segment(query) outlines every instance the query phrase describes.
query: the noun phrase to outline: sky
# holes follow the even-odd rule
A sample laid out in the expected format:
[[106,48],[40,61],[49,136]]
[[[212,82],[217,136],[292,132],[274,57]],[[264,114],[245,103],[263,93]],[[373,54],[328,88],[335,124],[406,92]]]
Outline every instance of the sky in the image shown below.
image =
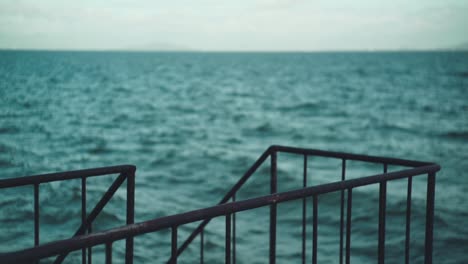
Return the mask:
[[0,49],[96,50],[184,50],[217,51],[314,51],[427,49],[450,48],[468,44],[468,0],[322,0],[173,0],[169,1],[151,0],[0,0]]

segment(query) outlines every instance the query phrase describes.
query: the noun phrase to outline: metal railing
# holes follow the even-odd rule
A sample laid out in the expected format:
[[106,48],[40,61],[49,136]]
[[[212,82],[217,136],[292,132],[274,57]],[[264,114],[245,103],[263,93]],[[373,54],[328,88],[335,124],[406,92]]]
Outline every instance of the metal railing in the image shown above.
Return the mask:
[[[106,263],[112,263],[112,246],[113,242],[124,239],[130,239],[135,236],[167,229],[171,229],[171,254],[168,263],[177,263],[178,257],[196,237],[200,235],[200,262],[204,263],[204,229],[211,219],[221,216],[225,216],[225,263],[236,263],[236,213],[262,207],[270,207],[269,250],[269,263],[276,263],[276,242],[277,204],[294,200],[302,200],[303,204],[302,225],[302,260],[305,264],[306,222],[306,198],[312,197],[312,263],[317,263],[318,227],[318,196],[334,192],[341,192],[340,217],[340,228],[339,255],[340,263],[350,263],[351,248],[352,201],[354,188],[375,184],[379,184],[378,256],[378,263],[384,263],[385,251],[386,210],[387,182],[399,179],[407,179],[407,188],[405,248],[405,262],[409,263],[410,245],[412,180],[414,176],[427,175],[425,243],[424,257],[426,263],[432,263],[432,250],[434,211],[435,179],[436,172],[440,170],[440,166],[434,163],[334,152],[278,146],[270,146],[216,206],[155,219],[108,230],[103,232],[94,233],[54,242],[28,249],[0,255],[1,259],[9,263],[25,262],[62,254],[98,245],[105,245],[105,251]],[[303,155],[303,187],[299,189],[280,193],[277,192],[277,156],[279,152]],[[341,160],[341,181],[315,186],[307,187],[307,161],[310,156],[316,156],[332,158]],[[269,157],[270,159],[270,195],[239,201],[235,201],[236,194],[244,184]],[[352,179],[346,179],[346,163],[349,160],[382,164],[382,174]],[[199,225],[178,248],[178,228],[182,225],[202,221]],[[394,172],[387,172],[388,165],[406,166],[411,168]],[[132,259],[127,258],[125,263],[132,263]]]
[[[4,179],[0,180],[0,189],[32,185],[34,188],[33,194],[34,198],[33,202],[34,206],[33,210],[34,216],[34,247],[40,246],[40,206],[39,202],[40,186],[42,184],[58,181],[81,179],[81,224],[74,234],[73,237],[92,233],[92,224],[109,201],[125,180],[127,181],[127,196],[126,225],[134,224],[134,201],[135,179],[135,173],[136,167],[132,165],[122,165],[118,166],[106,167],[82,170],[46,174],[29,176],[17,178]],[[118,176],[107,190],[87,216],[87,179],[91,177],[111,175],[112,174],[119,174]],[[126,257],[127,263],[131,263],[133,258],[133,238],[129,237],[126,241]],[[82,263],[92,263],[92,247],[82,248]],[[62,263],[68,253],[64,251],[56,257],[54,264]]]
[[[218,204],[224,204],[230,200],[235,201],[236,194],[247,181],[265,161],[269,158],[271,163],[270,168],[270,193],[273,194],[277,192],[277,153],[288,153],[292,154],[303,155],[304,159],[303,164],[303,188],[307,187],[307,162],[309,156],[315,156],[339,159],[342,161],[341,170],[341,182],[346,180],[346,160],[348,160],[382,164],[384,176],[387,172],[388,165],[394,165],[407,167],[432,169],[429,172],[427,195],[426,229],[425,250],[426,263],[432,263],[432,243],[433,221],[435,186],[435,172],[440,170],[440,166],[434,163],[400,159],[336,152],[281,146],[271,146],[265,151],[244,175],[223,198]],[[346,241],[344,239],[344,211],[345,191],[347,191],[347,204],[346,208],[347,218],[346,230],[350,230],[352,201],[352,189],[344,188],[340,190],[341,194],[340,213],[340,238],[339,263],[343,263],[345,257],[346,263],[350,263],[350,232],[346,232]],[[384,263],[385,251],[385,227],[386,197],[387,181],[379,181],[379,223],[378,246],[378,263]],[[412,177],[408,175],[405,245],[405,263],[409,263],[409,252],[410,246]],[[276,263],[276,225],[277,211],[276,204],[270,205],[270,214],[269,263]],[[201,234],[201,240],[203,240],[203,232],[206,225],[210,222],[212,218],[207,218],[197,227],[177,250],[177,258],[182,253],[197,236]],[[305,263],[306,255],[306,200],[304,196],[302,210],[302,263]],[[313,224],[316,231],[317,225],[317,197],[313,195]],[[312,262],[316,264],[317,237],[314,231]],[[232,230],[234,235],[233,244],[233,263],[235,263],[235,212],[233,216],[234,225]],[[346,242],[345,256],[343,256],[343,244]],[[203,253],[201,253],[201,259],[203,259]],[[378,177],[383,175],[376,175]],[[203,248],[203,241],[201,245]]]

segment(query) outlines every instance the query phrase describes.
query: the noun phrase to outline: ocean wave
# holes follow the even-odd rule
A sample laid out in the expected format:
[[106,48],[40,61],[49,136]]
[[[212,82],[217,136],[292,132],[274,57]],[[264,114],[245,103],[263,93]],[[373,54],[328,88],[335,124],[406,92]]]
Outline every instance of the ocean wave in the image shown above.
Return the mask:
[[1,158],[0,159],[0,168],[11,167],[15,165],[12,161]]
[[32,210],[27,210],[23,209],[21,210],[17,210],[13,213],[7,214],[2,214],[1,218],[2,223],[19,223],[25,220],[26,219],[32,219],[34,216]]
[[67,208],[65,205],[63,208],[53,207],[49,207],[46,209],[43,208],[41,211],[41,222],[45,224],[56,225],[58,225],[66,223],[71,219],[75,219],[76,223],[80,220],[79,215],[81,214],[81,210],[77,207],[75,210]]
[[454,75],[464,78],[468,78],[468,71],[462,71],[458,72],[455,72]]
[[440,134],[441,138],[442,137],[453,139],[468,140],[468,131],[451,131],[444,133]]
[[14,126],[8,126],[6,127],[0,127],[0,134],[15,134],[19,132],[20,131],[19,128],[18,128]]
[[87,150],[89,154],[95,154],[93,155],[104,154],[111,153],[114,151],[106,145],[108,144],[104,142],[100,142],[93,147]]
[[406,126],[402,124],[400,124],[396,122],[391,122],[385,121],[378,127],[384,131],[395,131],[412,134],[418,134],[423,132],[411,126]]
[[253,136],[261,134],[264,135],[270,135],[274,134],[274,129],[273,125],[269,122],[265,122],[246,128],[244,128],[242,132],[244,136]]
[[253,129],[254,130],[258,132],[271,132],[273,130],[273,126],[268,122],[264,123],[258,126]]
[[320,106],[320,104],[315,102],[305,102],[303,103],[296,104],[294,105],[280,106],[277,108],[279,111],[286,112],[305,111],[312,111],[317,110]]

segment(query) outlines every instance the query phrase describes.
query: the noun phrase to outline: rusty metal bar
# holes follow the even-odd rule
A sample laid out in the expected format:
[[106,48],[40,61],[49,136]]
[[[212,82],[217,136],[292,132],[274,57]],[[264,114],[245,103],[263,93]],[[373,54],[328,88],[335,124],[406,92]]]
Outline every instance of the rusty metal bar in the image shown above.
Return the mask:
[[103,176],[111,174],[123,173],[133,171],[137,168],[132,165],[121,165],[119,166],[114,166],[72,171],[44,174],[29,176],[14,178],[4,179],[0,180],[0,188],[6,188],[23,186],[28,185],[40,184],[49,182],[66,180],[77,179],[84,177],[88,177]]
[[317,264],[317,256],[318,240],[317,235],[318,237],[318,197],[319,196],[315,195],[313,197],[313,239],[312,244],[313,242],[312,258],[312,262],[313,264]]
[[[232,227],[232,263],[235,264],[236,264],[236,213],[234,213],[236,212],[232,213],[232,222],[233,220]],[[236,200],[236,194],[234,194],[232,200],[234,203]]]
[[[302,263],[305,264],[306,260],[306,207],[307,201],[306,203],[307,198],[303,198],[302,201]],[[303,168],[303,188],[307,187],[307,155],[304,155]]]
[[[378,231],[378,263],[380,264],[384,264],[385,262],[385,242],[386,210],[386,203],[387,187],[387,183],[385,182],[381,182],[379,186],[379,222]],[[387,171],[387,164],[384,164],[384,173],[388,172]]]
[[[343,246],[344,220],[344,189],[341,189],[340,196],[341,194],[340,205],[340,232],[339,259],[339,263],[342,264],[343,262]],[[342,164],[341,181],[345,181],[346,171],[346,159],[342,159]]]
[[171,235],[171,259],[170,263],[173,264],[177,264],[177,257],[178,259],[177,252],[177,236],[178,229],[177,231],[177,226],[173,226],[171,230],[172,230]]
[[426,214],[426,221],[425,244],[425,264],[432,264],[433,246],[433,233],[434,211],[435,189],[435,172],[430,172],[428,175],[427,185]]
[[347,212],[346,231],[346,264],[350,264],[351,244],[351,223],[352,203],[352,188],[349,188],[347,192]]
[[[88,258],[88,263],[91,264],[92,264],[92,246],[91,246],[87,248]],[[92,225],[91,223],[88,227],[88,234],[91,234],[92,232]]]
[[204,230],[202,230],[200,234],[200,263],[203,264],[204,264]]
[[[134,222],[134,213],[135,191],[135,171],[132,171],[126,175],[127,185],[127,210],[126,223],[127,225],[135,223]],[[133,236],[126,239],[125,263],[128,264],[133,264],[134,244]]]
[[[276,264],[276,240],[277,210],[277,206],[275,202],[270,205],[270,229],[269,238],[270,236],[269,245],[270,245],[269,250],[269,264]],[[270,193],[273,194],[277,192],[277,152],[272,152],[270,156],[271,160],[271,170],[270,189]]]
[[339,152],[327,151],[312,149],[308,149],[285,146],[274,145],[270,147],[271,151],[290,153],[302,155],[317,156],[341,159],[360,161],[374,163],[380,163],[378,164],[386,163],[390,165],[396,165],[408,167],[415,167],[428,166],[434,163],[393,158],[377,156],[372,156],[356,154]]
[[225,239],[225,262],[226,264],[230,264],[231,262],[231,215],[229,214],[228,213],[225,217],[225,234],[226,232]]
[[112,243],[106,243],[105,250],[105,263],[108,264],[112,264]]
[[406,219],[406,224],[405,245],[405,264],[409,264],[410,246],[410,239],[411,219],[411,212],[412,182],[412,176],[408,177],[407,192],[407,198]]
[[[86,221],[86,210],[87,212],[86,203],[86,198],[87,200],[86,193],[86,177],[82,177],[81,180],[81,224],[84,225],[85,225]],[[86,248],[83,248],[82,251],[82,264],[86,264]]]
[[40,235],[39,216],[39,183],[35,183],[34,186],[34,245],[37,246],[39,245]]

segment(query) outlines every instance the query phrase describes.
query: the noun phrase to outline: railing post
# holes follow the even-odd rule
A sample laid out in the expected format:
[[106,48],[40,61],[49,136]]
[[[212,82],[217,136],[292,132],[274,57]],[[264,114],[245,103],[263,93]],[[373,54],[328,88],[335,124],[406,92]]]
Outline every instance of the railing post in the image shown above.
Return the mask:
[[225,221],[225,234],[226,232],[225,239],[225,262],[226,264],[230,264],[231,262],[231,214],[228,214],[224,217],[226,217]]
[[313,264],[317,264],[317,254],[318,240],[317,235],[318,237],[318,197],[319,196],[315,195],[313,197],[313,237],[312,241],[313,245],[312,252],[312,262]]
[[203,264],[204,262],[204,229],[202,229],[202,231],[200,233],[200,264]]
[[352,219],[351,215],[352,211],[352,190],[350,187],[347,192],[347,210],[346,233],[346,264],[350,264],[351,246],[351,223]]
[[428,176],[427,189],[427,195],[426,216],[425,249],[425,264],[432,264],[433,248],[433,228],[434,212],[435,190],[435,172],[431,172]]
[[[306,262],[306,218],[307,214],[306,210],[307,198],[303,198],[302,201],[303,204],[302,209],[302,263],[305,264]],[[303,188],[307,188],[307,155],[304,155],[303,168]]]
[[[133,224],[134,222],[134,210],[135,188],[135,172],[133,169],[131,172],[127,173],[127,217],[126,221],[127,225]],[[125,258],[126,260],[125,264],[133,264],[134,244],[134,237],[130,237],[126,239],[126,254]]]
[[[86,202],[86,177],[82,177],[81,180],[81,209],[82,217],[81,222],[84,227],[86,224],[86,213],[87,209]],[[83,248],[82,251],[82,264],[86,264],[86,259],[87,261],[86,254],[86,248]],[[86,232],[86,230],[84,230],[83,233],[84,235]]]
[[[235,211],[232,215],[232,252],[232,263],[235,264],[236,264],[236,214]],[[233,202],[237,201],[236,200],[236,193],[234,193],[232,199]]]
[[106,243],[105,248],[105,263],[108,264],[112,264],[112,242],[108,242],[110,243]]
[[405,241],[405,264],[409,264],[410,244],[410,239],[411,219],[411,212],[412,182],[412,176],[410,176],[409,178],[408,176],[407,195],[407,199],[406,220],[406,231],[405,236],[406,234]]
[[[339,262],[341,264],[343,263],[343,243],[344,223],[344,190],[341,190],[341,194],[340,213],[340,234]],[[342,159],[342,166],[341,181],[344,181],[346,176],[346,159]]]
[[[378,243],[378,263],[380,264],[384,264],[385,260],[385,235],[386,229],[385,231],[386,225],[386,204],[387,186],[387,182],[385,181],[380,183],[379,190],[379,210]],[[387,173],[387,164],[384,164],[384,173]]]
[[177,226],[173,226],[171,230],[172,230],[171,235],[171,261],[168,263],[173,264],[177,264],[177,257],[178,259],[177,252],[177,230]]
[[[88,257],[88,264],[92,264],[92,247],[88,247],[87,249]],[[92,223],[90,223],[88,227],[88,234],[92,233]],[[62,262],[58,262],[56,263],[60,263]]]
[[[277,207],[276,202],[270,206],[270,233],[269,264],[276,264],[276,227]],[[273,150],[270,155],[271,161],[271,166],[270,193],[272,194],[277,192],[277,154],[276,150]]]
[[37,183],[35,184],[34,185],[34,246],[40,245],[39,244],[39,235],[40,233],[39,228],[40,230],[39,223],[39,184]]

